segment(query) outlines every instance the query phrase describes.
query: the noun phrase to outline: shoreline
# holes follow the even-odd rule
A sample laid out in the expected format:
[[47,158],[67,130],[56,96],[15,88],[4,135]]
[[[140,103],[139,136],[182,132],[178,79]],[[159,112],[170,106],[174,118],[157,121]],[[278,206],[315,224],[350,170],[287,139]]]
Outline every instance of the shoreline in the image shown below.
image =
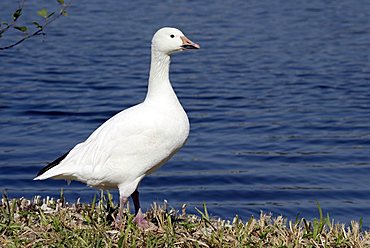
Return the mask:
[[23,198],[17,199],[10,199],[4,194],[0,203],[0,246],[11,247],[41,247],[45,246],[60,247],[370,247],[370,235],[369,230],[362,230],[362,222],[351,221],[350,225],[337,224],[328,216],[324,216],[318,204],[319,217],[309,221],[301,217],[293,221],[280,216],[273,216],[262,212],[258,218],[253,216],[247,221],[241,221],[237,215],[233,220],[226,220],[210,217],[205,203],[202,209],[195,209],[199,214],[187,214],[185,203],[181,210],[169,209],[166,203],[162,204],[153,203],[151,208],[145,213],[146,218],[150,223],[150,227],[145,230],[139,229],[133,222],[134,215],[127,210],[120,228],[115,225],[116,207],[112,200],[112,195],[108,193],[96,198],[89,204],[77,202],[73,204],[65,202],[62,194],[60,199],[35,197],[31,200]]

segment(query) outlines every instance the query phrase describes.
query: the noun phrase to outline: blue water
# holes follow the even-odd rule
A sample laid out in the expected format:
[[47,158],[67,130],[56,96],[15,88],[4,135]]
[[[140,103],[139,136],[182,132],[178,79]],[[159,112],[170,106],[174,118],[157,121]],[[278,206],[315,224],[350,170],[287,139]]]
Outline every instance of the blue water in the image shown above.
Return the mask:
[[[363,217],[365,227],[370,225],[370,1],[364,1],[208,1],[116,1],[80,0],[69,9],[69,16],[58,20],[50,26],[45,37],[34,38],[11,50],[0,52],[0,190],[6,189],[10,197],[30,197],[37,195],[58,197],[62,187],[70,203],[79,197],[89,203],[96,191],[76,182],[68,186],[62,180],[32,181],[38,170],[83,140],[102,123],[116,113],[141,101],[145,98],[150,57],[150,41],[154,32],[162,26],[177,26],[191,39],[201,45],[201,50],[173,55],[171,70],[171,81],[190,118],[191,132],[187,143],[174,158],[154,174],[144,179],[140,188],[143,208],[147,209],[153,201],[162,202],[166,199],[172,207],[179,208],[185,202],[192,213],[206,201],[211,215],[229,218],[237,215],[246,220],[252,215],[257,216],[261,210],[294,218],[299,214],[311,219],[318,216],[316,202],[337,221],[346,223]],[[16,7],[15,0],[0,4],[0,16],[3,20]],[[27,1],[25,20],[32,21],[34,11],[44,5]],[[2,46],[17,34],[10,34],[0,40]],[[55,4],[45,0],[51,9]]]

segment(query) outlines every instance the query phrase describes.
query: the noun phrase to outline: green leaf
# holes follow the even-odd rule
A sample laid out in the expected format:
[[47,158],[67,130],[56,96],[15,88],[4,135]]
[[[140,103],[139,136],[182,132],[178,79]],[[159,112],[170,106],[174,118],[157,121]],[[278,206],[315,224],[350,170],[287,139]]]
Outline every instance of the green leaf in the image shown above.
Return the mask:
[[21,15],[22,9],[20,8],[21,9],[17,9],[13,14],[13,20],[16,21]]
[[25,26],[14,26],[14,28],[21,31],[22,32],[27,32],[28,28]]
[[38,15],[44,18],[47,18],[48,16],[48,10],[45,8],[42,9],[38,11],[37,12]]
[[64,5],[65,1],[63,0],[57,0],[58,3],[62,5]]
[[46,17],[48,18],[55,14],[55,12],[53,12],[51,13]]
[[42,26],[37,22],[34,21],[33,24],[39,29],[43,29],[43,26]]
[[68,14],[66,10],[62,10],[61,13],[63,16],[68,16]]

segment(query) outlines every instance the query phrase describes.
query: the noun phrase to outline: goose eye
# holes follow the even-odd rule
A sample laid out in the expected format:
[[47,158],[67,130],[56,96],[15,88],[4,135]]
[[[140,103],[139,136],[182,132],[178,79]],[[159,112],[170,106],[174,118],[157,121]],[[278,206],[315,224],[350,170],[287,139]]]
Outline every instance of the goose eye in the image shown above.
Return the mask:
[[171,33],[170,37],[173,38],[176,36],[172,34]]

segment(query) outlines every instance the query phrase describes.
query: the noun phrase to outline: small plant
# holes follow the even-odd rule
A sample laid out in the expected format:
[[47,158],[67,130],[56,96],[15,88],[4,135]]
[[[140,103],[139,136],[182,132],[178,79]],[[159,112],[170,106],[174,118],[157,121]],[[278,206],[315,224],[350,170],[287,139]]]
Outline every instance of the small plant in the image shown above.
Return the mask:
[[317,205],[319,213],[319,219],[315,218],[312,222],[308,222],[303,217],[303,222],[305,227],[306,233],[306,237],[311,238],[316,241],[320,241],[321,236],[326,230],[324,229],[329,229],[329,231],[332,227],[332,223],[331,225],[329,214],[328,213],[326,217],[324,217],[322,209],[319,203],[317,201]]

